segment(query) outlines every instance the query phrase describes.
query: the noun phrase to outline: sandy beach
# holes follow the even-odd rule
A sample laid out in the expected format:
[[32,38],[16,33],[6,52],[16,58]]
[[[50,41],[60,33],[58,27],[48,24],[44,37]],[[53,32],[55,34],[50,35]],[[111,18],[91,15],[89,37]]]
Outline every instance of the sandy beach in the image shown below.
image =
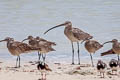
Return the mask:
[[[110,41],[114,39],[118,40],[119,43],[120,41],[120,0],[0,0],[0,55],[0,80],[41,80],[41,72],[37,70],[37,66],[36,62],[38,59],[38,52],[34,52],[26,54],[22,54],[20,55],[21,59],[21,67],[19,68],[15,68],[16,58],[16,56],[11,55],[10,49],[10,45],[12,46],[12,50],[16,53],[21,52],[26,52],[23,50],[29,50],[29,48],[27,49],[25,45],[21,48],[18,44],[17,48],[14,47],[16,46],[11,44],[11,42],[17,41],[21,42],[22,41],[29,36],[32,36],[36,38],[38,36],[46,40],[51,41],[56,43],[57,45],[53,47],[56,51],[50,50],[52,51],[48,53],[46,57],[46,62],[52,70],[51,72],[47,72],[47,80],[120,80],[120,68],[118,68],[118,70],[117,75],[112,75],[108,64],[111,59],[117,59],[118,56],[116,55],[101,56],[101,53],[110,50],[112,47],[111,43],[109,44],[104,45],[104,47],[97,51],[90,52],[91,53],[96,53],[91,56],[93,56],[93,60],[95,67],[91,67],[91,63],[90,56],[89,52],[86,49],[84,45],[85,44],[80,42],[79,46],[75,42],[79,42],[78,40],[83,40],[87,39],[83,36],[79,36],[79,33],[84,34],[88,33],[89,34],[94,38],[90,40],[94,40],[102,44],[105,42]],[[105,78],[101,78],[96,68],[96,64],[99,59],[103,60],[107,65],[107,69],[105,71]],[[65,23],[62,26],[51,31],[45,35],[44,32],[53,27],[57,26],[63,23]],[[73,52],[74,52],[75,56],[75,65],[71,65]],[[5,38],[7,42],[10,41],[9,44],[9,50],[7,49],[8,47],[6,42],[1,41],[5,41]],[[74,51],[73,51],[71,43],[71,41],[73,41]],[[81,65],[76,65],[79,61],[77,60],[81,60]],[[80,59],[78,59],[78,52],[80,52]],[[65,30],[67,25],[69,30]],[[80,39],[80,37],[84,37],[84,39]],[[11,37],[7,40],[6,37]],[[25,41],[26,44],[30,41]],[[78,51],[78,46],[81,49],[79,50]],[[14,51],[14,49],[18,49],[19,50]],[[66,33],[70,34],[67,36]],[[71,37],[70,40],[68,37]],[[120,50],[120,46],[119,44],[119,48]],[[43,45],[43,49],[45,49],[44,47]],[[66,20],[67,22],[65,25]],[[97,48],[99,47],[94,47]]]
[[[109,67],[107,68],[105,74],[105,78],[101,78],[99,75],[99,74],[96,69],[96,67],[91,67],[91,65],[86,63],[87,64],[75,65],[68,64],[62,63],[54,63],[48,62],[49,67],[52,69],[52,72],[47,72],[47,80],[102,80],[100,79],[105,80],[119,80],[120,78],[120,69],[118,70],[118,74],[116,75],[111,75],[111,74],[110,70],[111,71]],[[21,64],[22,64],[20,68],[14,68],[15,64],[11,61],[6,61],[8,62],[2,61],[0,63],[0,80],[41,80],[41,72],[37,70],[37,65],[35,61],[22,62]]]

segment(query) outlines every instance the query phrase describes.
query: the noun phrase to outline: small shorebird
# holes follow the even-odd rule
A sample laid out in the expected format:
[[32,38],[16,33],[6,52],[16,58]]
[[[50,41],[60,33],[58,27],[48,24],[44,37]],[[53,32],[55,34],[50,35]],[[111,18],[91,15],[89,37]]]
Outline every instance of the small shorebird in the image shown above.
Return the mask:
[[107,43],[113,43],[112,48],[112,49],[118,56],[118,62],[120,59],[119,57],[120,53],[120,44],[117,39],[113,39],[112,41],[105,42],[103,45]]
[[[29,40],[29,45],[36,47],[40,47],[41,49],[40,53],[38,52],[39,57],[39,61],[42,54],[43,60],[45,62],[46,53],[51,52],[49,51],[54,51],[56,50],[51,47],[57,45],[53,42],[48,41],[37,36],[38,37],[34,38],[31,36],[32,38],[28,38],[30,37],[29,35],[27,39],[25,39],[22,41]],[[34,43],[34,45],[33,45],[30,43]]]
[[115,70],[117,75],[117,71],[119,64],[118,66],[118,61],[114,59],[112,59],[109,63],[109,65],[112,70],[112,74],[113,74],[113,70],[114,72]]
[[112,50],[114,49],[111,49],[105,52],[101,53],[101,56],[109,55],[113,54],[117,54]]
[[[107,66],[103,61],[99,60],[98,59],[97,68],[98,72],[100,72],[101,79],[102,78],[104,78],[105,69]],[[102,72],[103,76],[101,74]]]
[[18,67],[20,67],[20,54],[24,53],[28,53],[28,52],[41,50],[41,48],[32,47],[26,44],[21,42],[16,41],[15,42],[13,38],[8,37],[6,38],[5,39],[0,41],[0,42],[5,41],[7,42],[7,47],[9,51],[12,55],[17,56],[16,63],[16,67],[17,67],[17,63],[19,60],[19,66]]
[[[48,66],[47,64],[40,62],[39,62],[37,66],[37,69],[40,70],[42,78],[42,80],[46,80],[46,71],[52,71]],[[45,74],[45,79],[44,77]]]
[[64,22],[64,23],[51,28],[47,30],[44,34],[45,34],[49,31],[53,29],[61,26],[65,26],[64,33],[70,41],[72,45],[72,64],[74,64],[74,49],[73,42],[77,42],[78,49],[77,53],[78,51],[78,64],[80,64],[80,60],[79,47],[79,42],[86,39],[92,39],[93,37],[89,34],[83,31],[78,28],[74,28],[72,27],[72,23],[69,21],[68,21]]
[[[94,66],[93,60],[92,53],[94,53],[98,50],[104,46],[102,45],[98,42],[94,40],[90,40],[86,39],[88,40],[83,40],[86,41],[84,46],[85,46],[86,49],[90,54],[92,65],[93,68]],[[82,40],[82,42],[83,42],[83,41]]]

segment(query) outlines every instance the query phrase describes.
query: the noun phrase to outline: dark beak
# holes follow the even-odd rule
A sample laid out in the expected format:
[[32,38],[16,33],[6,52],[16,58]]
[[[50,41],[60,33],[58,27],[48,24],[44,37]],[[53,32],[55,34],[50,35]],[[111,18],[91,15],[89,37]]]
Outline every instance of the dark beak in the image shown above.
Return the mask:
[[85,41],[86,41],[86,39],[82,41],[81,44]]
[[66,25],[64,22],[63,24],[61,24],[51,28],[44,32],[45,35],[48,31],[49,31],[55,28]]
[[24,42],[26,40],[28,40],[28,38],[21,41]]
[[0,40],[0,42],[7,41],[5,40]]
[[108,41],[104,43],[103,44],[103,45],[107,43],[112,43],[112,41]]

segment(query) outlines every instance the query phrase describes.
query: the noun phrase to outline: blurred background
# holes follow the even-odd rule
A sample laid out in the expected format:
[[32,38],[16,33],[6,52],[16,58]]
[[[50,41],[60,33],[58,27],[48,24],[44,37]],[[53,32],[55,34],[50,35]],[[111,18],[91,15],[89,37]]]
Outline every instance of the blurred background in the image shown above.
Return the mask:
[[[5,38],[6,37],[12,37],[16,40],[20,41],[27,37],[29,35],[36,36],[34,37],[39,36],[46,39],[57,43],[57,47],[53,47],[57,50],[54,52],[50,52],[47,56],[47,61],[56,61],[67,62],[71,62],[71,57],[72,53],[71,48],[71,44],[70,42],[64,34],[64,27],[57,28],[51,31],[46,35],[43,34],[46,30],[58,24],[60,24],[66,21],[71,21],[74,27],[80,28],[82,30],[94,36],[94,39],[100,42],[100,43],[104,43],[106,41],[111,40],[115,38],[119,40],[120,38],[120,0],[0,0],[0,40]],[[0,43],[0,59],[8,60],[12,60],[17,58],[13,56],[8,52],[8,51],[6,47],[6,43],[4,43],[6,42]],[[118,55],[114,55],[102,57],[101,58],[100,53],[109,49],[112,47],[111,44],[106,44],[105,47],[96,52],[97,53],[93,56],[95,60],[96,59],[111,59],[111,57],[116,58],[117,56]],[[85,59],[90,59],[88,52],[84,49],[84,44],[83,44],[81,45],[80,46],[80,53],[82,61],[81,62],[87,60]],[[22,60],[37,60],[37,52],[33,52],[35,53],[26,54],[22,54]],[[77,55],[77,46],[75,43],[76,51],[76,57]],[[77,60],[77,56],[75,59]]]

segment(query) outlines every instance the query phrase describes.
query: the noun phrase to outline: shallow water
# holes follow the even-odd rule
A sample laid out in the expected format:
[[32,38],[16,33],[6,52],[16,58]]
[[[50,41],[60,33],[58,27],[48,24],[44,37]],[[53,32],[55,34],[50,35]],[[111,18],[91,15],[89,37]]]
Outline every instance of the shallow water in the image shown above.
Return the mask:
[[[3,39],[8,36],[11,37],[15,38],[15,40],[19,40],[20,41],[27,37],[28,35],[39,36],[45,38],[45,39],[53,41],[57,43],[57,44],[56,48],[55,46],[56,52],[52,52],[46,57],[50,60],[61,61],[71,61],[71,46],[70,42],[66,37],[63,32],[64,31],[64,27],[59,28],[49,32],[47,36],[42,34],[48,29],[67,20],[72,21],[74,27],[77,27],[89,33],[94,36],[94,39],[97,40],[102,43],[106,41],[110,40],[114,38],[120,39],[120,9],[120,0],[0,0],[0,39]],[[6,47],[6,43],[0,43],[0,59],[6,59],[11,60],[15,58],[16,57],[11,56]],[[115,56],[111,55],[113,56],[100,57],[100,53],[111,48],[111,44],[109,44],[105,46],[105,47],[95,53],[94,57],[95,59],[104,58],[104,59],[113,57],[116,58],[116,54]],[[80,48],[80,52],[83,60],[86,60],[86,58],[89,58],[89,53],[85,50],[83,45],[81,45]],[[37,60],[37,54],[33,53],[31,54],[26,54],[22,55],[23,59],[32,59]]]

